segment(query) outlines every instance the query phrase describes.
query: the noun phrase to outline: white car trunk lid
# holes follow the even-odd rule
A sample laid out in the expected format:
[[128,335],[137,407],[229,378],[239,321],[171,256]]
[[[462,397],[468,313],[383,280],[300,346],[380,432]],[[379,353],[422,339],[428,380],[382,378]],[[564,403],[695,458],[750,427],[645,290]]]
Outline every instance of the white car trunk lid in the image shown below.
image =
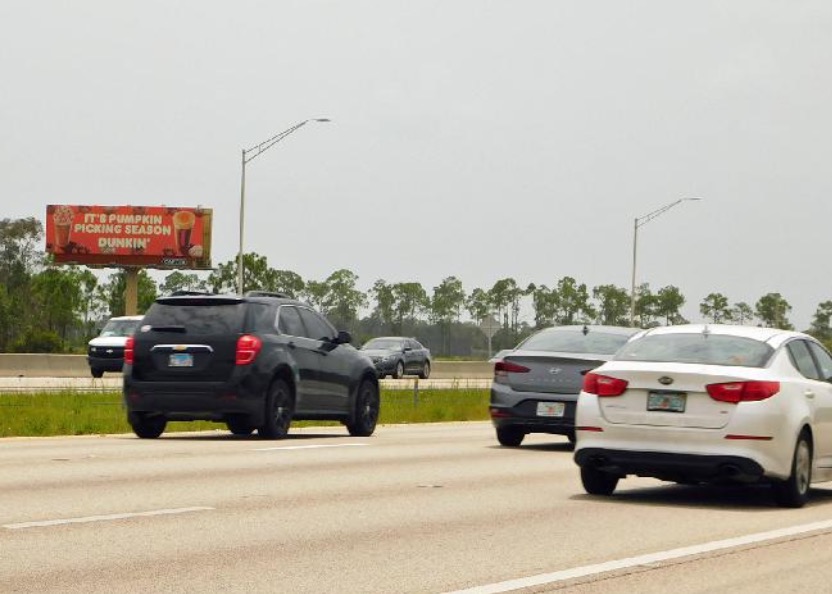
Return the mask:
[[737,405],[711,399],[705,387],[710,384],[741,381],[752,379],[762,370],[736,367],[722,367],[673,363],[664,364],[649,363],[650,371],[644,369],[645,365],[634,362],[622,362],[596,371],[600,374],[622,379],[629,383],[623,395],[612,397],[598,397],[601,413],[609,423],[617,424],[718,429],[726,426],[732,417]]

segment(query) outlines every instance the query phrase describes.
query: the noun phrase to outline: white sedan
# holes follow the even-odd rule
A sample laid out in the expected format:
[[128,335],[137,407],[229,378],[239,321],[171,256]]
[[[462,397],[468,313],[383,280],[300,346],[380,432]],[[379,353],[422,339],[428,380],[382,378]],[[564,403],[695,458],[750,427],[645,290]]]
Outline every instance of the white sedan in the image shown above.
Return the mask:
[[577,403],[575,462],[580,466],[583,485],[588,494],[612,495],[620,479],[632,474],[682,483],[770,483],[778,505],[800,508],[808,499],[810,483],[832,480],[832,355],[810,335],[771,328],[719,325],[683,325],[654,328],[635,337],[620,350],[615,358],[587,374]]

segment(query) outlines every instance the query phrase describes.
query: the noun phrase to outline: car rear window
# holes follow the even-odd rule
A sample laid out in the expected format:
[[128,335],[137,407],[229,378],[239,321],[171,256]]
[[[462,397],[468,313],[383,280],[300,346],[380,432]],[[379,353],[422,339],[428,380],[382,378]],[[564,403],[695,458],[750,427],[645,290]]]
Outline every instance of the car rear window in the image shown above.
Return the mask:
[[629,339],[629,335],[615,334],[590,330],[585,334],[580,331],[544,331],[530,337],[518,347],[518,349],[542,351],[577,353],[587,353],[612,355]]
[[760,341],[744,337],[698,333],[688,334],[649,334],[625,345],[616,355],[615,360],[663,362],[673,362],[727,366],[764,367],[774,351],[770,346]]
[[155,303],[147,313],[142,324],[157,328],[166,328],[183,327],[185,332],[189,334],[233,334],[242,332],[245,311],[244,304],[239,302],[230,302],[221,304],[169,304]]

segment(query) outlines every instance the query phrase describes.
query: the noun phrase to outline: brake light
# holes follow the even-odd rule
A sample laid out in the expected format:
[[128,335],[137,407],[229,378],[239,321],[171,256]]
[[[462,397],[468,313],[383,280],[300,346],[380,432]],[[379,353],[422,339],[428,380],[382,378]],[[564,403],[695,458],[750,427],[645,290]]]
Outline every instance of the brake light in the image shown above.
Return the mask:
[[706,391],[712,399],[723,402],[734,403],[753,401],[760,401],[771,397],[778,393],[780,389],[780,383],[775,381],[741,381],[739,382],[731,382],[712,384],[706,385]]
[[499,382],[506,382],[509,373],[528,373],[531,369],[522,365],[508,361],[501,360],[496,362],[494,368],[494,381]]
[[126,339],[124,350],[124,363],[132,365],[134,362],[134,338],[131,336]]
[[587,393],[603,397],[619,396],[624,393],[628,386],[628,382],[622,379],[611,377],[589,372],[584,377],[582,390]]
[[253,362],[262,348],[262,342],[258,337],[251,335],[243,335],[237,341],[235,365],[247,365]]

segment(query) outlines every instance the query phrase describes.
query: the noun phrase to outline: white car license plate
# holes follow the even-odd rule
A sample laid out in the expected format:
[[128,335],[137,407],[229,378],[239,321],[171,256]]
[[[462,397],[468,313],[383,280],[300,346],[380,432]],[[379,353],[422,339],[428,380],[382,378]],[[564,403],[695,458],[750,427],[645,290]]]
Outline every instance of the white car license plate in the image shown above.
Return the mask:
[[563,417],[565,412],[565,403],[561,402],[537,402],[537,416],[548,417]]
[[193,355],[188,353],[173,353],[169,355],[169,367],[193,367]]
[[684,413],[686,405],[686,393],[651,392],[648,393],[647,408],[648,411],[654,411],[675,412]]

